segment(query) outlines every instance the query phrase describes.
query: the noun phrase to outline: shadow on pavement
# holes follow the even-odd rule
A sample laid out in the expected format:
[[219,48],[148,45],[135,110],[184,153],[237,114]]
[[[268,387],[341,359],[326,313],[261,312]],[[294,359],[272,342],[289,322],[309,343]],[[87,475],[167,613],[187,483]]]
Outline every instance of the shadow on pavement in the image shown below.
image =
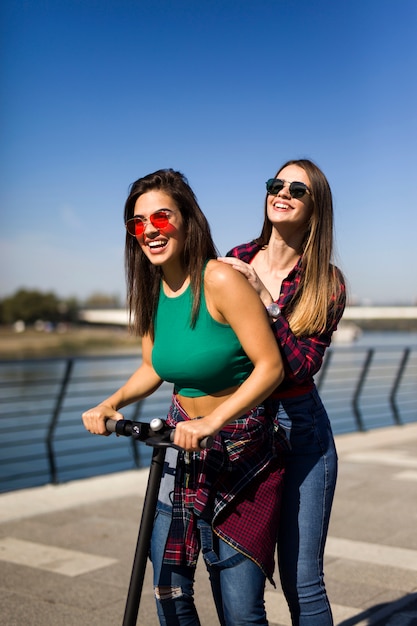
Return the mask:
[[393,626],[417,626],[417,593],[412,593],[404,596],[395,602],[383,603],[375,605],[353,617],[339,623],[338,626],[354,626],[358,624],[366,624],[368,626],[384,626],[389,624]]

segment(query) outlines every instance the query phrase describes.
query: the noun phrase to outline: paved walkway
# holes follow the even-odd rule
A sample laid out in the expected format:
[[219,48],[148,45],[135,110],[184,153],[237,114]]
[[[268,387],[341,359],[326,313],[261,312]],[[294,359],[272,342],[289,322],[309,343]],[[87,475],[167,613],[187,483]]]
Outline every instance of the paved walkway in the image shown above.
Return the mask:
[[[121,626],[147,476],[147,470],[138,470],[54,486],[29,489],[0,495],[0,626]],[[337,626],[417,626],[417,423],[336,437],[341,467],[326,552],[326,580]],[[196,586],[196,596],[201,615],[202,626],[218,626],[204,566],[199,564]],[[267,585],[266,598],[270,626],[289,626],[290,622],[285,602],[280,590]],[[138,620],[140,626],[157,626],[149,567],[148,566]]]

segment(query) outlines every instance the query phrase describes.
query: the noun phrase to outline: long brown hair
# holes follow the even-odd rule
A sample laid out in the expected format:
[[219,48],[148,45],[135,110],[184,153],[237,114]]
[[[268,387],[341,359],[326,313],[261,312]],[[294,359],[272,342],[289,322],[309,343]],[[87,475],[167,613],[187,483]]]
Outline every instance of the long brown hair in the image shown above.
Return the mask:
[[[189,273],[193,300],[191,324],[195,323],[199,308],[204,266],[209,259],[217,258],[218,254],[213,242],[209,224],[199,206],[195,195],[183,173],[171,169],[162,169],[136,180],[131,186],[124,210],[124,222],[133,217],[135,204],[139,196],[152,190],[160,190],[171,196],[182,215],[185,232],[185,243],[183,253],[183,262]],[[135,333],[142,336],[149,332],[153,338],[154,328],[154,317],[158,303],[162,269],[152,264],[145,255],[136,239],[126,232],[125,251],[125,270],[127,289],[127,300],[130,323]]]
[[[311,161],[307,159],[286,161],[279,169],[275,177],[286,167],[290,165],[295,165],[303,169],[306,173],[310,182],[312,205],[312,213],[304,234],[301,251],[301,279],[293,299],[286,309],[286,315],[292,331],[298,336],[304,336],[324,332],[336,315],[336,304],[341,293],[344,289],[344,279],[340,270],[333,265],[333,203],[331,190],[327,179],[322,171]],[[264,222],[260,236],[256,240],[257,244],[263,246],[268,245],[272,231],[272,225],[267,215],[267,195],[265,201],[265,215]]]

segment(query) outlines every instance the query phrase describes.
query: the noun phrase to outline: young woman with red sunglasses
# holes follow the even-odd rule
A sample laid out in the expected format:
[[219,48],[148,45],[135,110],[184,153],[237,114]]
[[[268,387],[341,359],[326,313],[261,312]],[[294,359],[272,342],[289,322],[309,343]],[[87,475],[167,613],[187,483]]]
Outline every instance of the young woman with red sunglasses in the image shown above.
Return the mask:
[[278,542],[278,558],[281,583],[290,609],[293,626],[329,626],[334,623],[324,583],[323,557],[337,475],[337,456],[330,422],[312,378],[321,368],[325,351],[330,343],[345,308],[345,284],[342,274],[332,263],[333,229],[333,210],[331,190],[323,172],[310,160],[293,160],[284,164],[273,178],[267,181],[264,222],[260,236],[252,242],[234,247],[223,260],[239,270],[255,289],[270,315],[272,328],[284,361],[285,379],[272,393],[268,403],[279,425],[285,430],[291,447],[286,454],[286,470]]
[[[129,308],[134,328],[142,340],[142,365],[123,386],[99,405],[83,414],[84,426],[92,433],[105,435],[105,419],[123,419],[119,409],[151,394],[166,380],[175,385],[167,420],[169,426],[175,427],[175,442],[184,452],[168,448],[151,543],[155,595],[160,623],[193,626],[200,624],[193,598],[194,574],[200,547],[207,567],[220,623],[224,626],[267,623],[263,598],[266,577],[272,578],[283,469],[282,455],[272,419],[261,403],[284,378],[282,362],[265,310],[256,293],[241,275],[218,261],[208,224],[186,179],[174,170],[160,170],[134,182],[125,205],[126,242],[125,253]],[[199,441],[209,435],[214,439],[212,449],[200,451]]]

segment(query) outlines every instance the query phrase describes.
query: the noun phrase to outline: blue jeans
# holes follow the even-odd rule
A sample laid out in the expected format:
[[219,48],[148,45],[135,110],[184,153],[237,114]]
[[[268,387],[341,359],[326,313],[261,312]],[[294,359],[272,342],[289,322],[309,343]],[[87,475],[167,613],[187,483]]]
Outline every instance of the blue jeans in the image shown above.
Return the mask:
[[333,622],[331,610],[324,583],[323,558],[337,476],[337,456],[331,427],[326,411],[316,390],[297,398],[281,399],[275,409],[279,424],[286,432],[291,448],[286,457],[286,466],[278,542],[278,561],[282,588],[290,609],[293,626],[332,626]]
[[[265,576],[256,564],[229,545],[214,535],[209,524],[199,520],[199,528],[202,552],[209,574],[214,599],[221,626],[242,626],[252,624],[267,626],[267,622],[264,605]],[[171,522],[171,513],[167,507],[158,509],[154,525],[151,544],[151,558],[154,570],[154,584],[158,615],[161,626],[201,626],[193,599],[195,567],[167,565],[163,563],[163,556],[166,540]]]

